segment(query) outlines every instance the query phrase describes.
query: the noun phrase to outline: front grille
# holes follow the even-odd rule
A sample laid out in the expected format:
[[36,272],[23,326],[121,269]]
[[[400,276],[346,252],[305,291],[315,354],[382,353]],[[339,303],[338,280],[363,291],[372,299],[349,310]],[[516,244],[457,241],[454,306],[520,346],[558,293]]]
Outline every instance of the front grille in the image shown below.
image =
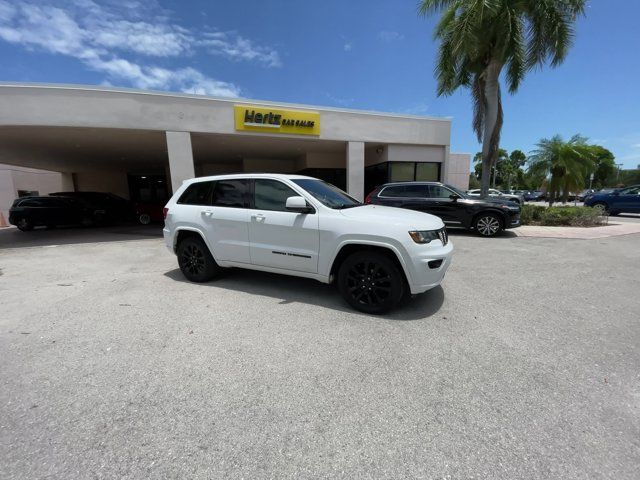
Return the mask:
[[441,241],[444,247],[448,242],[448,234],[446,230],[446,227],[441,228],[443,229],[438,230],[438,236]]

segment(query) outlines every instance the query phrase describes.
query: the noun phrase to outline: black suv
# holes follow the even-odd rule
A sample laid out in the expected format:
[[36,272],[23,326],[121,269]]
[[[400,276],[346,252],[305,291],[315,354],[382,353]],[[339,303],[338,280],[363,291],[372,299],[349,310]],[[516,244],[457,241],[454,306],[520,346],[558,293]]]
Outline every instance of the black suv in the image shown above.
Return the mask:
[[63,197],[38,196],[40,197],[24,197],[16,199],[9,211],[9,222],[23,231],[30,231],[36,226],[45,226],[49,228],[64,225],[75,225],[90,226],[95,224],[98,216],[103,213],[80,199]]
[[441,218],[447,227],[458,227],[475,230],[479,235],[489,237],[494,236],[505,229],[520,226],[520,206],[513,202],[494,198],[481,199],[477,197],[470,196],[452,186],[434,182],[403,182],[385,184],[377,188],[367,196],[365,203],[376,204],[411,209],[435,215]]

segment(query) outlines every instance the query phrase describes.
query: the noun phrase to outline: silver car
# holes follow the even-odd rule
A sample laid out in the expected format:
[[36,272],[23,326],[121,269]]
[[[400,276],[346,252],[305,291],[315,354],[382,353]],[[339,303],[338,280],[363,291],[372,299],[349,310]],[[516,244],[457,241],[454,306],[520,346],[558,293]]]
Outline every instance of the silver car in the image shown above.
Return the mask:
[[[522,195],[512,194],[507,194],[495,189],[489,189],[488,194],[490,197],[497,198],[514,202],[521,205],[524,203],[524,198]],[[481,196],[481,190],[479,189],[468,190],[467,194],[474,196]]]

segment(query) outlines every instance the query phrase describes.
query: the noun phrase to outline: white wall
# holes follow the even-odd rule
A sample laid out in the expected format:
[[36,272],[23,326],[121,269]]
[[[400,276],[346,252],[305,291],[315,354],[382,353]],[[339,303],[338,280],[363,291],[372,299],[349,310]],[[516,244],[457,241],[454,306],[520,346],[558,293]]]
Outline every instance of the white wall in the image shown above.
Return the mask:
[[[231,133],[242,135],[262,135],[235,131],[234,104],[244,104],[316,111],[321,115],[321,139],[406,144],[450,145],[451,120],[445,119],[324,108],[320,107],[237,99],[218,99],[209,97],[180,94],[109,89],[104,87],[47,85],[0,85],[0,125],[15,125],[68,126],[190,132]],[[278,135],[280,139],[289,135]]]
[[444,182],[465,191],[469,188],[469,183],[471,156],[470,154],[451,153],[450,156],[448,166],[448,172]]

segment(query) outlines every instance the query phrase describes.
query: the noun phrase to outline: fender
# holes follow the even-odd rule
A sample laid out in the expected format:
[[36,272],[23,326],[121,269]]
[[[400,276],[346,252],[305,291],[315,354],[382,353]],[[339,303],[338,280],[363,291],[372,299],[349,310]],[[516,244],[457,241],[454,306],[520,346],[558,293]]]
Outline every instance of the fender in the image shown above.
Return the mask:
[[215,261],[218,262],[218,260],[214,251],[203,232],[199,229],[194,227],[188,226],[181,226],[175,228],[174,232],[174,236],[172,241],[173,245],[173,250],[176,254],[177,244],[177,240],[179,232],[183,231],[187,231],[197,233],[205,244],[209,250]]
[[394,253],[399,262],[408,281],[411,282],[412,276],[410,271],[404,259],[405,257],[402,252],[399,247],[386,241],[369,238],[363,238],[354,237],[342,240],[337,244],[328,264],[326,266],[326,275],[329,276],[334,263],[339,253],[343,247],[350,245],[365,245],[389,249]]

